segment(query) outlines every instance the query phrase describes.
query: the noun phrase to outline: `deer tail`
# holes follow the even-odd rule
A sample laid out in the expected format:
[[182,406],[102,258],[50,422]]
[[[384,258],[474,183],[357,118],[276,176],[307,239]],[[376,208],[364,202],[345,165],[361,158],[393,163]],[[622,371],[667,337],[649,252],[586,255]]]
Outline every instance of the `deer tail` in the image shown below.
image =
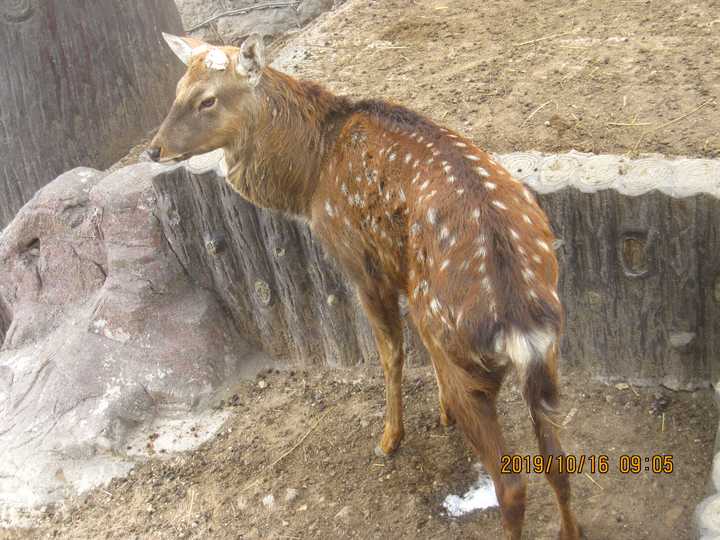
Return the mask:
[[559,396],[557,374],[557,356],[559,336],[558,332],[549,327],[536,329],[524,332],[513,328],[506,332],[500,332],[495,338],[495,351],[509,358],[516,370],[524,398],[529,408],[531,417],[538,413],[546,414],[556,411]]

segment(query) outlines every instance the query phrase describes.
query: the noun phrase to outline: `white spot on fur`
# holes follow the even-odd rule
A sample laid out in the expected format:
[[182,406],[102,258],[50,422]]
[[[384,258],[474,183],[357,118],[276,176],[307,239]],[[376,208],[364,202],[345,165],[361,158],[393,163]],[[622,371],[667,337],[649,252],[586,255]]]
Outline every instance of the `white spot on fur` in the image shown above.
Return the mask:
[[524,195],[527,201],[533,203],[534,201],[534,199],[532,195],[528,189],[526,188],[522,191],[524,191]]
[[455,176],[451,175],[450,174],[447,178],[448,183],[454,183],[456,179]]
[[448,238],[449,234],[449,231],[447,227],[443,227],[441,230],[440,237],[441,240],[444,239]]
[[442,309],[442,305],[436,297],[433,297],[433,298],[430,303],[430,308],[433,313],[437,315],[440,311]]
[[477,173],[484,177],[489,177],[490,175],[488,171],[484,168],[479,166],[475,169]]
[[413,157],[412,154],[408,153],[407,153],[405,157],[405,163],[410,163]]
[[463,195],[464,191],[464,189],[460,188],[461,189],[457,189],[456,191],[458,195]]
[[542,248],[544,250],[549,253],[551,252],[551,250],[549,246],[545,241],[541,240],[537,240],[536,242],[538,246]]
[[481,281],[481,283],[483,287],[487,292],[491,292],[492,290],[492,285],[489,277],[485,276]]
[[486,271],[486,264],[487,263],[483,262],[479,265],[478,270],[481,274],[484,274]]
[[436,224],[437,218],[437,213],[436,209],[432,208],[430,208],[427,213],[427,221],[432,225]]
[[443,271],[449,266],[450,262],[447,258],[441,265],[440,268],[441,271]]
[[486,247],[484,246],[480,246],[482,247],[479,247],[475,254],[475,257],[478,258],[483,258],[486,256],[487,252]]
[[426,180],[420,187],[419,189],[422,191],[426,189],[429,186],[430,182],[429,180]]
[[484,181],[484,186],[489,190],[491,191],[496,189],[496,184],[492,182],[486,181],[485,183]]
[[478,156],[472,154],[469,154],[465,155],[466,159],[473,161],[480,161],[481,158]]
[[536,254],[532,256],[533,261],[539,264],[542,262],[541,257]]
[[513,229],[509,229],[511,236],[516,240],[518,240],[520,237],[518,233]]
[[402,188],[398,192],[401,202],[406,202],[406,196]]
[[334,217],[335,215],[335,211],[331,204],[329,200],[326,200],[325,204],[325,208],[326,212],[330,217]]
[[523,220],[527,223],[532,225],[532,223],[533,223],[531,219],[527,214],[523,214]]
[[552,290],[551,293],[554,299],[558,302],[560,302],[560,299],[556,291],[554,290]]
[[493,200],[492,203],[495,206],[503,210],[507,210],[507,206],[502,202],[498,200]]
[[418,172],[413,178],[411,182],[413,184],[415,184],[420,177],[420,172]]
[[393,161],[397,158],[396,153],[393,152],[389,154],[388,159],[388,160],[392,162]]
[[472,213],[472,217],[476,219],[476,220],[479,219],[481,214],[480,209],[478,209],[476,208]]

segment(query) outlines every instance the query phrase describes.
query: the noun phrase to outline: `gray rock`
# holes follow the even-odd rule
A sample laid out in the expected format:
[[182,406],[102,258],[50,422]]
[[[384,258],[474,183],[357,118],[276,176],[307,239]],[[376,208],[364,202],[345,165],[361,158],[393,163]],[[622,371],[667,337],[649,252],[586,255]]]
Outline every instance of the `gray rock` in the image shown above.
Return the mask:
[[[295,2],[278,2],[272,3],[249,0],[176,0],[185,28],[192,29],[216,16],[230,11],[248,9],[247,11],[233,15],[220,17],[192,31],[192,35],[205,39],[223,42],[227,44],[237,44],[253,31],[272,36],[298,29],[307,24],[322,13],[331,9],[338,3],[331,0],[299,0]],[[269,3],[273,7],[258,8]]]
[[[79,168],[65,173],[35,195],[0,236],[0,300],[8,324],[0,329],[0,426],[0,506],[6,509],[43,504],[87,489],[125,472],[150,451],[186,449],[210,437],[226,417],[223,412],[211,412],[207,405],[243,375],[252,376],[266,358],[256,355],[226,316],[215,295],[191,282],[164,236],[157,215],[157,199],[150,181],[159,167],[145,162],[107,175],[91,169]],[[199,437],[184,437],[191,423]]]

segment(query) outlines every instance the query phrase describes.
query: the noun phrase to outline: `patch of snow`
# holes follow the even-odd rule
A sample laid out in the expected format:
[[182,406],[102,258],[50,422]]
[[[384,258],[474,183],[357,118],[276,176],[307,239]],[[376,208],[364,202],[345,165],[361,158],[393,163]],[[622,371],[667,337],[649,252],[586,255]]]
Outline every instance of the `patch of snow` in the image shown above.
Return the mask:
[[446,497],[443,503],[443,506],[450,517],[459,517],[474,511],[495,507],[499,505],[492,480],[489,476],[482,468],[478,466],[479,474],[478,480],[464,495],[460,496],[451,494]]

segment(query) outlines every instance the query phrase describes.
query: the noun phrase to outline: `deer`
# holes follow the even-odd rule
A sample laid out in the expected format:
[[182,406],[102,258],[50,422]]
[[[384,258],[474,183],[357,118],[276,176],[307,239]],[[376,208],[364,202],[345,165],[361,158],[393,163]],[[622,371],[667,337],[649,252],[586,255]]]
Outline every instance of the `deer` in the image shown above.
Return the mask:
[[[500,470],[505,444],[497,412],[497,396],[508,370],[515,370],[542,456],[548,462],[564,454],[553,417],[559,403],[559,345],[565,316],[557,292],[559,269],[553,246],[555,240],[547,217],[530,190],[469,139],[405,107],[382,100],[356,100],[334,94],[315,82],[297,79],[268,66],[262,36],[253,33],[238,47],[209,45],[197,39],[163,34],[166,43],[188,68],[177,84],[175,101],[146,151],[151,160],[168,164],[222,148],[226,180],[239,195],[254,204],[305,221],[353,285],[372,329],[384,374],[386,407],[383,433],[374,453],[387,458],[397,450],[404,436],[402,388],[403,338],[399,300],[405,294],[411,319],[429,353],[438,388],[439,420],[444,427],[455,423],[491,477],[499,503],[502,526],[506,539],[521,539],[526,501],[526,480],[522,474]],[[554,461],[544,472],[555,494],[560,520],[559,539],[576,540],[582,533],[571,507],[570,476]]]

